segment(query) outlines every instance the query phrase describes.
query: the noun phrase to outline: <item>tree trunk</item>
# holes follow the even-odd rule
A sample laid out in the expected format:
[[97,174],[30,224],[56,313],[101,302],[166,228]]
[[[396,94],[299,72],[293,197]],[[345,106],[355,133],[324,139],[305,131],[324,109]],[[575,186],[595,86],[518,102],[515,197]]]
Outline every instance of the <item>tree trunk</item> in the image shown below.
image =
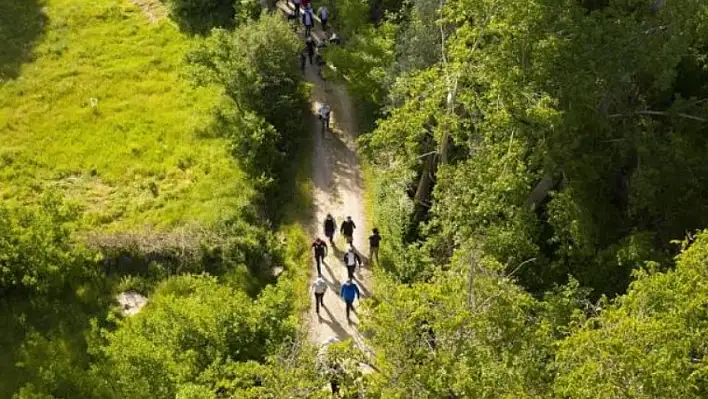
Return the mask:
[[414,199],[414,203],[415,207],[412,221],[414,226],[416,226],[425,219],[428,210],[430,206],[430,198],[434,184],[434,178],[437,168],[437,160],[438,158],[436,153],[433,153],[427,156],[418,184]]
[[526,208],[534,208],[538,206],[547,196],[549,192],[558,182],[558,178],[549,172],[547,172],[543,177],[537,184],[531,192],[527,198],[524,204]]

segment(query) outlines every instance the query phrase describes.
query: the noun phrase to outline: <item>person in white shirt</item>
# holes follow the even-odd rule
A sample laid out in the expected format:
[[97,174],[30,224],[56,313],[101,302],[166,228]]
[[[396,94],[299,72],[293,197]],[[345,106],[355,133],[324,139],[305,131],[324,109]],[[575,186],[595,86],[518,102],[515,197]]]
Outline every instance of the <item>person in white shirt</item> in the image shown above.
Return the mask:
[[348,278],[353,280],[356,266],[358,265],[361,268],[362,261],[358,254],[351,248],[345,253],[343,259],[348,271]]
[[324,104],[320,107],[319,111],[319,115],[318,116],[321,122],[322,126],[322,131],[323,135],[329,128],[330,116],[331,109],[329,105],[325,104]]
[[315,298],[316,306],[316,312],[319,316],[320,310],[320,305],[324,306],[323,298],[325,293],[327,290],[327,283],[320,275],[312,284],[311,289],[314,294]]

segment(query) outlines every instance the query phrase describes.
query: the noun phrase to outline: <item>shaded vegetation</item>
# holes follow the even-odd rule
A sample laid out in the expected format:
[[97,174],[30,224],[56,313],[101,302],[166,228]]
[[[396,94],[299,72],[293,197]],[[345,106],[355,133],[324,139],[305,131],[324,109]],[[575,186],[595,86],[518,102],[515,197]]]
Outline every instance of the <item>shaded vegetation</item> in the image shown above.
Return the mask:
[[42,38],[48,22],[48,18],[44,11],[44,1],[36,0],[18,1],[7,1],[0,3],[0,40],[3,44],[0,50],[0,84],[11,79],[15,79],[19,76],[22,65],[33,60],[35,46]]

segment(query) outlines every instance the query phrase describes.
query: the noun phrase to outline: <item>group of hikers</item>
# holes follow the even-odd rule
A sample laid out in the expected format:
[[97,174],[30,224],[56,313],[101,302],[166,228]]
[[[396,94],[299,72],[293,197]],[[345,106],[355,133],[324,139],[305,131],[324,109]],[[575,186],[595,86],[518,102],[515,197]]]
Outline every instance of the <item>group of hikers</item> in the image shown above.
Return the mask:
[[[347,280],[340,288],[339,294],[343,299],[346,305],[347,322],[351,323],[350,314],[354,309],[354,300],[360,298],[360,289],[354,281],[357,266],[361,269],[362,259],[354,247],[353,236],[356,226],[351,217],[347,216],[340,226],[339,231],[349,246],[342,259],[347,271]],[[316,312],[319,316],[321,306],[324,307],[324,296],[329,286],[323,277],[321,268],[325,258],[328,254],[328,247],[326,242],[317,236],[311,245],[314,255],[318,277],[312,284],[312,289],[315,298]],[[378,265],[379,260],[378,255],[381,237],[377,228],[373,228],[369,240],[369,263],[375,259]],[[337,229],[336,221],[331,214],[327,214],[323,224],[324,234],[334,248],[334,236]]]
[[[312,29],[315,23],[315,18],[311,0],[291,0],[294,8],[294,12],[290,14],[289,19],[301,19],[305,32],[305,42],[304,47],[300,53],[300,68],[304,74],[308,59],[311,66],[314,64],[317,68],[317,74],[324,82],[324,76],[322,70],[326,63],[322,55],[322,51],[327,45],[327,41],[331,44],[340,44],[341,40],[336,33],[316,43],[312,35]],[[331,107],[327,104],[323,104],[318,110],[318,118],[320,121],[323,135],[329,128]],[[317,14],[323,31],[327,33],[328,27],[329,10],[323,5],[318,9]]]

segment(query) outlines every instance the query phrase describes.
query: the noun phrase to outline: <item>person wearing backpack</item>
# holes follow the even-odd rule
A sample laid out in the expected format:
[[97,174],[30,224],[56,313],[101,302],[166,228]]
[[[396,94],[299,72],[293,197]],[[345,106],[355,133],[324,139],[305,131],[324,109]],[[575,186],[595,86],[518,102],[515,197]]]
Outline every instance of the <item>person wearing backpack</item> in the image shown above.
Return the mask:
[[336,229],[336,222],[334,218],[331,214],[327,214],[327,215],[324,222],[324,233],[327,238],[328,238],[331,245],[334,245],[333,239]]
[[317,237],[313,242],[311,246],[313,250],[315,259],[316,261],[318,276],[321,276],[321,263],[324,262],[324,259],[327,255],[328,250],[327,245],[324,241]]
[[318,10],[317,14],[320,19],[322,28],[325,32],[327,30],[328,12],[328,8],[327,10],[326,6],[321,6]]
[[341,224],[340,231],[345,238],[346,242],[353,248],[353,233],[356,226],[352,220],[351,216],[347,216],[346,220]]
[[361,269],[361,263],[362,265],[361,259],[357,253],[351,248],[344,254],[343,259],[348,271],[348,278],[350,279],[354,278],[354,274],[357,264]]
[[314,17],[311,5],[309,5],[303,12],[302,16],[302,20],[303,24],[305,27],[305,35],[309,37],[310,36],[311,30],[314,24]]
[[340,291],[340,296],[344,299],[346,306],[346,314],[348,322],[351,324],[350,313],[353,309],[354,311],[353,303],[356,298],[360,298],[360,291],[357,285],[349,278],[346,283],[341,286]]

